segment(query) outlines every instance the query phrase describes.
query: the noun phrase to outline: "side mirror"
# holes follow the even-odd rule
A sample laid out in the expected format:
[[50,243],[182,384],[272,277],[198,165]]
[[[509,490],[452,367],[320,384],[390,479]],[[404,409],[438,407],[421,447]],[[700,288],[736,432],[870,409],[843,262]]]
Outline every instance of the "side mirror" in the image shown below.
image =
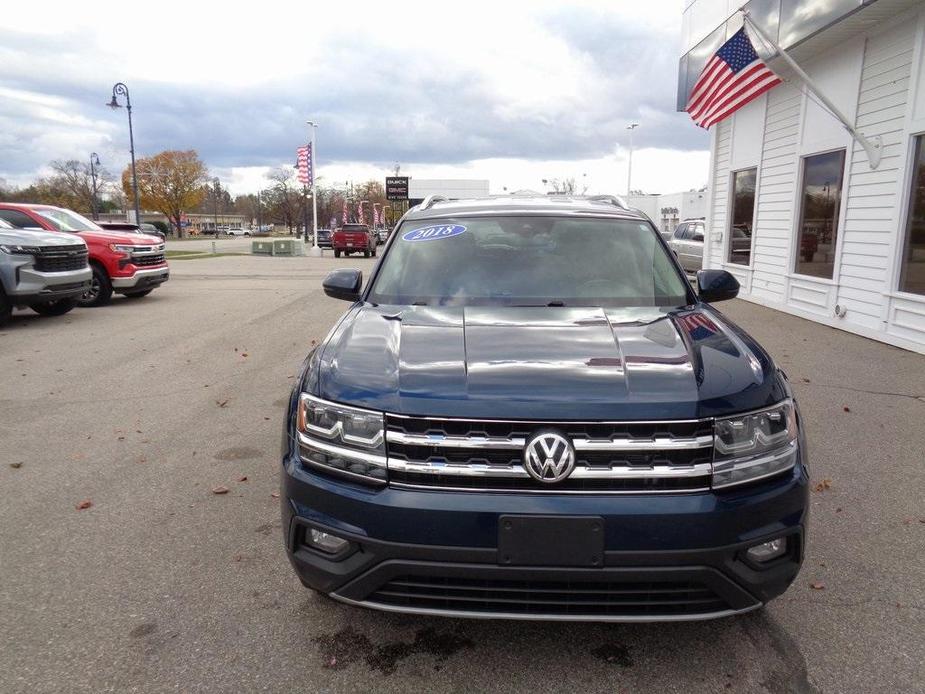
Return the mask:
[[716,302],[735,298],[739,291],[740,285],[737,279],[730,273],[724,270],[707,269],[697,272],[698,294],[700,300],[706,302]]
[[329,297],[353,302],[359,299],[362,282],[362,271],[358,269],[345,268],[333,271],[328,274],[323,281],[323,290]]

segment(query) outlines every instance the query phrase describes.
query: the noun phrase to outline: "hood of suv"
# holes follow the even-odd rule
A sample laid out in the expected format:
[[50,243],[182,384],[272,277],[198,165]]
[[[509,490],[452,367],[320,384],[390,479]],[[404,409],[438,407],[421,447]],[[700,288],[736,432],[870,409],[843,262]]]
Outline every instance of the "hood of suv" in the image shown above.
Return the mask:
[[130,232],[123,232],[107,230],[88,230],[80,232],[80,235],[86,239],[108,244],[145,245],[154,245],[163,243],[163,239],[158,237]]
[[0,228],[0,244],[47,247],[52,246],[58,247],[78,245],[85,245],[84,240],[77,235],[73,234]]
[[746,334],[711,307],[669,312],[658,309],[446,307],[406,307],[359,305],[351,309],[323,346],[314,390],[325,399],[394,413],[450,417],[558,420],[629,420],[698,418],[756,409],[785,398],[782,384],[768,355]]

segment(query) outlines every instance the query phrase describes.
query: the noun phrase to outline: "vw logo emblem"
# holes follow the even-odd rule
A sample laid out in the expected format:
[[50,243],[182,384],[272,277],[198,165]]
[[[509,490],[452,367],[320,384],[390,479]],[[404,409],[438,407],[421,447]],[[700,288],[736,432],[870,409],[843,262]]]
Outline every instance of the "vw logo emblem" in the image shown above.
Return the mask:
[[556,483],[562,481],[570,475],[575,465],[575,452],[569,440],[556,432],[540,432],[527,441],[523,455],[524,467],[531,477],[543,483]]

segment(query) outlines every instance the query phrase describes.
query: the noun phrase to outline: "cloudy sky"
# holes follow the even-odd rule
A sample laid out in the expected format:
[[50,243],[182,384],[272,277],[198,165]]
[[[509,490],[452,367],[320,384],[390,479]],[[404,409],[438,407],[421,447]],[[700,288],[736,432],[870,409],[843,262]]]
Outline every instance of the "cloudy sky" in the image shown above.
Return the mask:
[[126,81],[131,93],[138,156],[169,149],[194,149],[235,194],[263,187],[266,168],[294,162],[294,149],[307,138],[306,118],[320,122],[317,138],[319,175],[331,182],[380,178],[398,162],[403,174],[424,178],[488,178],[493,190],[543,187],[540,179],[571,177],[587,181],[593,192],[625,192],[629,122],[637,122],[632,186],[651,192],[674,192],[704,185],[707,177],[708,136],[675,110],[681,15],[681,0],[581,2],[481,2],[469,0],[415,2],[304,2],[214,3],[162,1],[157,3],[13,3],[0,17],[0,179],[24,186],[54,159],[85,159],[95,150],[109,170],[117,172],[129,161],[126,111],[106,108],[114,81]]

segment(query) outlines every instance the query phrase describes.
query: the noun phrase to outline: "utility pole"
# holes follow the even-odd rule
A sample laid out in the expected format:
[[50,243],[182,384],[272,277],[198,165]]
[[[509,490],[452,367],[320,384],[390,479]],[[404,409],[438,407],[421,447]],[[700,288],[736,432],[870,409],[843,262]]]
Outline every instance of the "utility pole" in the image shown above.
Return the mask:
[[628,163],[627,186],[627,198],[629,198],[631,191],[632,162],[633,152],[633,136],[635,128],[640,124],[634,122],[626,126],[626,129],[629,130],[629,150]]
[[95,166],[100,166],[100,161],[98,156],[95,152],[90,154],[90,169],[92,185],[92,195],[91,206],[92,218],[94,221],[98,220],[98,209],[97,198],[98,194],[97,181],[97,176]]
[[316,182],[317,178],[316,163],[316,143],[315,132],[318,126],[316,122],[310,120],[306,122],[310,126],[311,140],[311,182],[312,204],[313,231],[312,236],[312,247],[309,253],[313,256],[321,256],[321,250],[317,244],[317,187]]

